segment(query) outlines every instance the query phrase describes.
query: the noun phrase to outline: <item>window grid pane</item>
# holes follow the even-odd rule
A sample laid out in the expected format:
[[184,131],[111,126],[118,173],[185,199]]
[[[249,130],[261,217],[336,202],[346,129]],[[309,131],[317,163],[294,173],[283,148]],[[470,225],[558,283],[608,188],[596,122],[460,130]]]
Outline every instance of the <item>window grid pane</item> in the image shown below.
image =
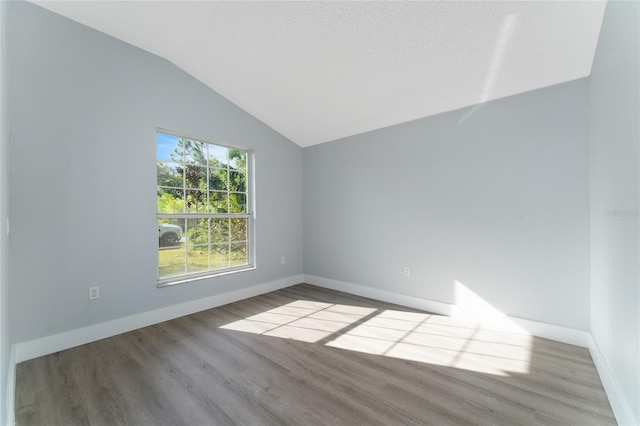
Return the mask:
[[250,253],[251,242],[249,229],[252,219],[249,213],[248,161],[249,157],[246,151],[165,133],[157,131],[157,208],[159,232],[159,280],[165,282],[193,275],[201,275],[211,271],[218,273],[227,269],[235,270],[244,266],[251,266]]

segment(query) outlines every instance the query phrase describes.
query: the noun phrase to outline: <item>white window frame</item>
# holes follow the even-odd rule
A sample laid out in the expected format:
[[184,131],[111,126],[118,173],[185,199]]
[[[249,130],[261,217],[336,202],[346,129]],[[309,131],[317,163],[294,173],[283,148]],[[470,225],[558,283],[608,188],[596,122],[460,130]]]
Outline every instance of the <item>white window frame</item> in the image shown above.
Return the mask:
[[[161,133],[230,149],[236,149],[246,152],[246,203],[247,213],[158,213],[158,197],[156,192],[156,223],[161,219],[198,219],[202,218],[213,219],[231,219],[238,218],[247,219],[246,235],[247,249],[247,264],[190,273],[186,272],[182,275],[160,278],[160,268],[158,256],[156,256],[157,262],[156,268],[157,276],[157,286],[162,287],[245,271],[256,269],[255,262],[255,247],[254,228],[255,224],[254,215],[254,184],[253,151],[246,148],[212,141],[205,138],[197,137],[157,127],[155,134]],[[230,255],[233,242],[230,238],[228,242]],[[184,177],[182,190],[188,190]],[[159,239],[156,237],[158,254],[160,247]],[[156,140],[156,162],[158,161],[157,144]],[[185,230],[185,235],[189,231]],[[156,191],[158,187],[156,182]],[[187,260],[185,257],[185,265]]]

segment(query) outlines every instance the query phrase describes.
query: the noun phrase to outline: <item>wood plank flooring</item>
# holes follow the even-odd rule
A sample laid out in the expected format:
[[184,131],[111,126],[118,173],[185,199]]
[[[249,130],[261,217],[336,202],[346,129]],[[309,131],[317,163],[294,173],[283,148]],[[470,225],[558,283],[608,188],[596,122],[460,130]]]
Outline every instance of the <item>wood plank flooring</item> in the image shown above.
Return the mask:
[[16,375],[16,420],[18,425],[275,425],[530,424],[615,425],[613,414],[591,357],[586,349],[419,311],[303,284],[173,320],[18,364]]

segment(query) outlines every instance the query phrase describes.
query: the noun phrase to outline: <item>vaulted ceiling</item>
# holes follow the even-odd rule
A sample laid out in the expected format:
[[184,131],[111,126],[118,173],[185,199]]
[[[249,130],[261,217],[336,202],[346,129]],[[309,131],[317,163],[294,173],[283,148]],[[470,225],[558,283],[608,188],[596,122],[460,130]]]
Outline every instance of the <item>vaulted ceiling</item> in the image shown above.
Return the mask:
[[350,2],[334,1],[264,2],[116,1],[34,1],[38,5],[165,58],[302,147],[308,146],[588,76],[590,72],[606,3],[606,1],[536,1]]

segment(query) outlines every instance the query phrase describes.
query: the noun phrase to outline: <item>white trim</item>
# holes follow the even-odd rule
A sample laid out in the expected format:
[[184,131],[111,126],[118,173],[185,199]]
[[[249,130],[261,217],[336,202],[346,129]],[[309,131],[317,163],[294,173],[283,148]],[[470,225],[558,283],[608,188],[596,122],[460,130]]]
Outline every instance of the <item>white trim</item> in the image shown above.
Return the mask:
[[217,141],[210,139],[192,135],[187,133],[179,132],[167,129],[156,127],[156,133],[161,133],[180,138],[183,138],[220,146],[227,148],[236,149],[246,151],[251,151],[245,147],[240,146],[226,143],[221,143]]
[[626,400],[624,392],[623,392],[610,364],[600,349],[592,335],[590,335],[589,344],[589,350],[592,358],[595,365],[617,421],[619,425],[636,425],[640,424],[640,419],[634,419],[633,413],[631,409],[630,401]]
[[[304,282],[310,284],[326,288],[345,292],[378,300],[423,310],[436,314],[451,316],[458,316],[459,311],[457,305],[407,295],[403,295],[385,290],[309,275],[304,275]],[[589,333],[585,331],[508,316],[509,320],[525,331],[536,337],[540,337],[583,347],[589,347]]]
[[309,275],[304,275],[304,282],[313,285],[365,297],[426,311],[436,314],[451,316],[453,305],[412,296],[403,295],[388,291],[335,280]]
[[30,341],[15,344],[15,362],[17,363],[109,337],[137,329],[234,302],[284,288],[301,283],[303,279],[303,275],[295,275],[286,278],[220,294],[158,309],[81,328],[72,330]]
[[183,284],[210,278],[217,277],[243,272],[255,270],[257,266],[249,265],[241,265],[243,266],[230,267],[219,269],[217,273],[213,270],[206,271],[201,273],[186,274],[157,280],[157,288],[162,288],[169,287],[173,285]]
[[514,317],[508,316],[510,320],[533,336],[544,338],[552,340],[585,348],[589,347],[590,332],[551,324]]
[[14,344],[11,348],[10,358],[9,361],[7,378],[6,401],[6,420],[8,426],[15,426],[15,396],[16,374],[16,348]]

